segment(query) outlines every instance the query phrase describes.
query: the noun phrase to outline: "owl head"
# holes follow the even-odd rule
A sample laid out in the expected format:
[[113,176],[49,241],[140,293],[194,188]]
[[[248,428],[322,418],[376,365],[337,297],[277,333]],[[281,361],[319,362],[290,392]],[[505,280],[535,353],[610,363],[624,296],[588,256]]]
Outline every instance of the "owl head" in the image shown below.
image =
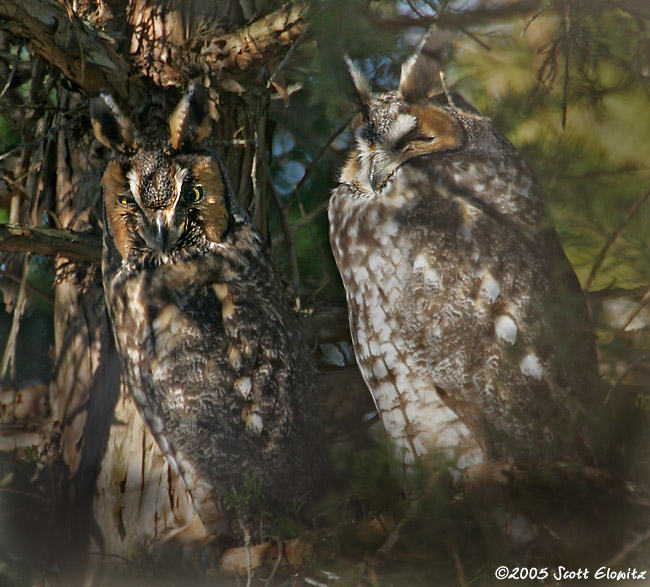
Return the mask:
[[441,85],[439,76],[444,47],[440,37],[431,36],[426,37],[417,53],[403,63],[398,90],[379,94],[372,93],[369,83],[348,57],[346,58],[355,88],[359,112],[354,121],[356,146],[341,174],[341,182],[355,185],[358,190],[372,193],[380,191],[398,167],[411,158],[438,152],[444,152],[462,148],[466,140],[466,132]]
[[220,242],[234,215],[241,213],[232,194],[223,167],[215,154],[207,148],[201,148],[198,144],[209,135],[216,112],[206,89],[193,83],[170,116],[169,140],[141,146],[131,121],[121,113],[114,99],[105,92],[90,100],[90,111],[93,129],[99,142],[116,151],[103,176],[105,230],[124,263],[138,258],[158,262]]

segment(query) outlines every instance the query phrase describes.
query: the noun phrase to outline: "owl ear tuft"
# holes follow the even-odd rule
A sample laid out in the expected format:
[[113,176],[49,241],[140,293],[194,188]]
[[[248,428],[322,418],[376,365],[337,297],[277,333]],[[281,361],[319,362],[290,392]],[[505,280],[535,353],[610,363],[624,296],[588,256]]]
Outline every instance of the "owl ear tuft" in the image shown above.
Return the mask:
[[371,100],[371,91],[370,84],[366,77],[347,55],[344,56],[356,91],[356,96],[358,104],[364,114],[367,110],[367,106]]
[[208,90],[201,84],[197,82],[192,82],[187,91],[177,106],[170,118],[170,138],[172,149],[181,150],[201,142],[209,135],[212,129],[212,122],[218,118],[215,103],[211,100]]
[[448,45],[448,34],[444,34],[437,31],[430,31],[423,39],[415,54],[408,58],[402,66],[399,89],[402,97],[410,102],[416,102],[430,97],[441,91],[440,73],[446,60]]
[[134,129],[130,119],[122,114],[114,98],[107,91],[103,90],[98,94],[90,99],[90,114],[92,127],[96,137],[104,146],[125,153],[131,151],[135,145]]

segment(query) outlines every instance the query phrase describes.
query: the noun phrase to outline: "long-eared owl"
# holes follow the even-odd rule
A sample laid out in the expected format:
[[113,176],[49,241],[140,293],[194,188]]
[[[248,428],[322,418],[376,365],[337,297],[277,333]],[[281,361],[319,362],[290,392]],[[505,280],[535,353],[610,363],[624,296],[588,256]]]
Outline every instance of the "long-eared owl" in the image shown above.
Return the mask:
[[591,462],[598,384],[595,341],[581,288],[546,214],[541,187],[512,144],[458,94],[447,92],[439,78],[441,46],[431,39],[403,65],[398,90],[374,95],[362,73],[349,62],[360,111],[355,120],[355,143],[329,204],[330,240],[346,292],[351,333],[357,360],[385,427],[406,462],[437,448],[456,456],[459,467],[497,458],[512,458],[524,462],[557,461]]
[[170,139],[139,146],[130,120],[121,114],[114,100],[107,93],[91,100],[91,117],[98,140],[116,151],[103,176],[104,210],[104,247],[102,268],[106,302],[124,378],[143,417],[174,472],[180,475],[209,534],[229,533],[231,524],[222,497],[233,489],[241,491],[250,477],[272,501],[291,503],[294,498],[303,497],[319,483],[324,465],[322,425],[311,357],[281,288],[265,243],[234,196],[216,153],[198,144],[209,134],[215,109],[205,89],[193,83],[170,118]]

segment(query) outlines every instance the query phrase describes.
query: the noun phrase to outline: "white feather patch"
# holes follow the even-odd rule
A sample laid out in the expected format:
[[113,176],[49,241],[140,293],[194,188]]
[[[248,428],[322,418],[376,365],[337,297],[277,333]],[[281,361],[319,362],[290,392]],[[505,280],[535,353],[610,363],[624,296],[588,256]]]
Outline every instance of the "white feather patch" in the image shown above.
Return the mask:
[[346,54],[344,58],[348,67],[352,80],[357,91],[362,99],[367,100],[370,98],[371,90],[369,82],[360,70]]
[[495,330],[496,336],[503,340],[505,342],[511,345],[515,343],[518,331],[515,323],[513,319],[506,315],[500,315],[495,318]]
[[406,85],[410,74],[411,70],[415,64],[419,55],[420,54],[416,53],[412,55],[402,64],[400,78],[400,86]]
[[538,380],[542,380],[542,367],[537,356],[533,353],[530,353],[524,357],[520,363],[520,372],[526,376],[532,377]]
[[405,114],[399,114],[395,121],[386,133],[385,142],[390,145],[394,145],[401,139],[416,127],[416,119],[413,115]]
[[500,285],[490,273],[486,272],[483,278],[480,289],[480,296],[490,303],[492,303],[496,300],[500,293]]
[[181,192],[182,187],[184,180],[188,173],[188,169],[184,168],[179,168],[177,172],[175,173],[174,178],[175,185],[176,191],[177,196],[179,196]]
[[140,196],[139,184],[140,174],[137,170],[132,168],[127,172],[126,177],[129,183],[129,187],[132,194],[138,203],[141,203]]

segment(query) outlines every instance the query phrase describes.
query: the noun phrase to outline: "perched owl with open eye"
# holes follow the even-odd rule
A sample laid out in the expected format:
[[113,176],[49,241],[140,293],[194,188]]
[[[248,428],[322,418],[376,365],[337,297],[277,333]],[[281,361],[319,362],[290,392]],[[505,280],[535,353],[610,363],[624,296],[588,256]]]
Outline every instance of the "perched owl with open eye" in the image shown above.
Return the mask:
[[220,499],[234,488],[240,492],[250,477],[270,500],[291,504],[294,498],[303,498],[318,485],[325,465],[322,425],[311,359],[295,318],[282,292],[267,247],[233,195],[221,163],[213,152],[197,145],[210,133],[212,105],[205,89],[193,84],[170,118],[170,140],[139,147],[130,121],[121,114],[113,99],[105,94],[91,101],[91,117],[98,140],[117,151],[103,177],[104,207],[104,246],[102,267],[106,301],[124,378],[143,417],[174,472],[180,475],[209,534],[238,532]]
[[399,90],[374,95],[362,74],[349,62],[360,110],[356,120],[356,147],[350,154],[329,204],[330,240],[346,292],[351,333],[357,360],[385,427],[406,462],[437,448],[456,456],[459,468],[490,459],[510,458],[529,463],[563,461],[592,462],[599,383],[595,341],[581,288],[546,215],[541,187],[512,144],[458,94],[450,95],[439,86],[440,46],[433,39],[403,65]]

